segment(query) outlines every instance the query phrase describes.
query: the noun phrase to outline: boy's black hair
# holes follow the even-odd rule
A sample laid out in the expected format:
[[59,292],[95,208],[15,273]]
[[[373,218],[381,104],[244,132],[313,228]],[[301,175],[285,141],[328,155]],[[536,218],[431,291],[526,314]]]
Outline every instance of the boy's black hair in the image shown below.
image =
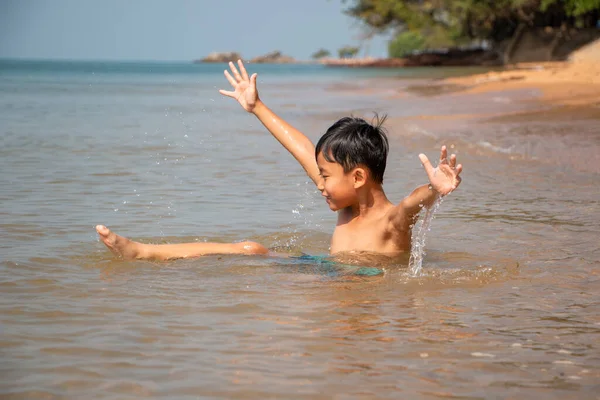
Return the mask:
[[382,126],[387,116],[380,117],[375,115],[374,122],[370,123],[361,118],[351,117],[345,117],[335,122],[319,140],[315,150],[315,158],[321,152],[326,161],[339,163],[346,173],[360,165],[366,166],[369,170],[374,181],[382,184],[386,165],[387,155],[389,147],[387,136]]

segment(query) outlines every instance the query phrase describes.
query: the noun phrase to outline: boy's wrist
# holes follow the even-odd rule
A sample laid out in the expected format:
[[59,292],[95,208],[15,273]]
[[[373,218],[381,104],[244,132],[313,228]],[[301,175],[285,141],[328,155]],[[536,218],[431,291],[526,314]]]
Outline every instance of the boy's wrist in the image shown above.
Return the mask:
[[256,115],[256,114],[261,112],[265,107],[264,103],[259,99],[257,99],[253,108],[251,112],[252,113]]

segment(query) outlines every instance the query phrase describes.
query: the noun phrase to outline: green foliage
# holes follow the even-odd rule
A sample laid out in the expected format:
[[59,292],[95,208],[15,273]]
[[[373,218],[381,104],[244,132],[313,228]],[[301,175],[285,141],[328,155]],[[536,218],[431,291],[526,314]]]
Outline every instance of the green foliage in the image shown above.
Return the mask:
[[546,11],[552,6],[563,6],[565,10],[567,16],[573,16],[577,17],[591,12],[600,10],[600,0],[542,0],[540,6],[541,11]]
[[357,55],[360,49],[358,47],[346,46],[338,50],[338,54],[339,58],[352,58]]
[[379,32],[392,31],[400,33],[407,31],[417,33],[424,38],[424,48],[447,47],[471,42],[475,39],[483,39],[498,42],[511,37],[520,24],[535,27],[594,27],[600,17],[600,0],[345,0],[341,0],[348,6],[345,13],[356,18],[369,27]]
[[397,58],[401,58],[405,57],[413,52],[417,50],[421,50],[425,48],[425,40],[421,34],[417,32],[408,31],[398,35],[394,39],[389,42],[388,47],[388,52],[390,57]]
[[316,59],[320,59],[325,57],[329,57],[331,55],[330,51],[327,50],[323,48],[320,49],[314,53],[313,53],[311,57],[316,60]]

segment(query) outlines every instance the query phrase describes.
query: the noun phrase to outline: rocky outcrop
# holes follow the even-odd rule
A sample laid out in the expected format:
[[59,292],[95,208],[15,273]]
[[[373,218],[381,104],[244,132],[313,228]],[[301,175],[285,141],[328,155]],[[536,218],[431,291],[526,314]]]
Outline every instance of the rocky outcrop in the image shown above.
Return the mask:
[[274,51],[264,55],[256,57],[250,60],[250,63],[261,63],[282,64],[295,63],[296,61],[295,59],[289,56],[284,55],[279,51]]
[[497,52],[480,49],[450,49],[443,51],[434,51],[411,55],[406,58],[406,66],[492,66],[501,65],[502,61]]
[[195,60],[194,63],[226,63],[231,61],[234,62],[241,59],[241,55],[237,52],[214,52],[199,60]]
[[406,65],[406,59],[386,58],[377,58],[367,57],[365,58],[325,58],[320,60],[320,63],[329,66],[361,67],[401,67]]
[[450,49],[452,50],[434,52],[434,51],[411,55],[405,58],[386,58],[380,59],[376,58],[338,59],[326,59],[321,62],[325,65],[330,66],[361,67],[405,67],[428,66],[460,66],[483,65],[499,65],[501,61],[496,53],[482,50],[468,50]]

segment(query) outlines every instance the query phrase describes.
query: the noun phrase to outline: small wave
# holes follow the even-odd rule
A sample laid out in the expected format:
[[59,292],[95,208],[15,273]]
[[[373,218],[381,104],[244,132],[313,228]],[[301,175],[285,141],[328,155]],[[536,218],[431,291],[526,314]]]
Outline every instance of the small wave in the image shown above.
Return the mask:
[[510,146],[506,148],[494,145],[489,142],[485,141],[481,141],[477,143],[477,144],[482,147],[490,150],[497,153],[508,154],[513,154],[515,147],[514,145]]
[[437,139],[439,137],[432,132],[427,130],[420,126],[415,124],[411,124],[406,127],[407,131],[412,134],[418,134],[431,138]]

